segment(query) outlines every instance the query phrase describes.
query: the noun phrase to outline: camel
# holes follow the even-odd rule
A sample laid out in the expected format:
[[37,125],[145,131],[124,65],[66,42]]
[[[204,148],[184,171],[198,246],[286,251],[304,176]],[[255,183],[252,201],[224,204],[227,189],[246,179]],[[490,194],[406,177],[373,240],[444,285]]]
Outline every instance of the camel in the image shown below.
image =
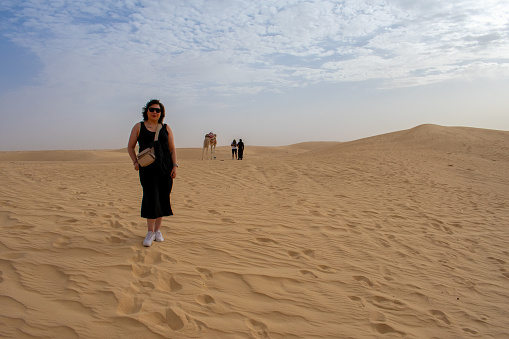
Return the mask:
[[207,160],[208,158],[208,151],[210,145],[210,150],[211,154],[210,156],[210,160],[215,159],[215,151],[217,143],[217,135],[211,132],[204,136],[205,137],[203,145],[202,156],[202,161],[204,157],[204,152],[206,152]]

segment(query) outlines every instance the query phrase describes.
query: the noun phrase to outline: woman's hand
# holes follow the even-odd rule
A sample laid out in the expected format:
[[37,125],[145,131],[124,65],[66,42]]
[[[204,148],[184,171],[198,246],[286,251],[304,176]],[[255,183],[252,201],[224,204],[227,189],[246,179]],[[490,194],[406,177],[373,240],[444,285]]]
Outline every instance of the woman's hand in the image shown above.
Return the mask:
[[177,172],[178,166],[173,166],[173,168],[170,175],[171,175],[171,178],[176,178],[177,174]]
[[134,169],[137,171],[139,171],[139,167],[140,167],[138,162],[136,162],[132,165],[134,165]]

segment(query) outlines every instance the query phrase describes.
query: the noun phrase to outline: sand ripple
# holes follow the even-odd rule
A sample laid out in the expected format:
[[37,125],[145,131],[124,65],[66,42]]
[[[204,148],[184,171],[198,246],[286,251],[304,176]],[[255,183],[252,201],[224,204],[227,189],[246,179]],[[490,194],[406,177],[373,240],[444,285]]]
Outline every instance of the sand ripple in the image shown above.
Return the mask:
[[199,161],[201,150],[181,150],[180,177],[175,181],[173,199],[175,214],[162,225],[166,241],[145,249],[142,245],[146,225],[139,215],[141,188],[127,156],[122,153],[117,162],[108,163],[103,153],[88,152],[84,162],[77,153],[50,153],[50,161],[44,161],[44,154],[0,154],[0,225],[0,336],[8,338],[42,337],[65,338],[383,338],[509,338],[507,307],[509,300],[508,204],[509,198],[509,132],[505,132],[423,125],[413,129],[347,143],[303,144],[277,148],[246,148],[245,161],[229,161],[228,148],[218,148],[216,161]]

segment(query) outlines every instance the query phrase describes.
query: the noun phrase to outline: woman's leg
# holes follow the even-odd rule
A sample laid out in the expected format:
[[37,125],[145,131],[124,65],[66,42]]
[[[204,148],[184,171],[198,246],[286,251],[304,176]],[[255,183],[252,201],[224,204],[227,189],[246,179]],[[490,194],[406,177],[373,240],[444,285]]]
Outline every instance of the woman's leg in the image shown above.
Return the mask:
[[160,230],[162,223],[163,217],[162,217],[155,219],[155,225],[154,232],[156,232]]
[[155,227],[157,219],[147,219],[147,223],[148,231],[155,232]]
[[[159,241],[156,239],[155,228],[156,228],[158,219],[162,219],[163,218],[159,218],[157,219],[147,219],[147,223],[148,231],[143,243],[144,247],[149,247],[153,244],[152,243],[154,240]],[[159,221],[159,228],[161,224]]]
[[161,226],[163,217],[162,217],[155,219],[155,234],[154,232],[156,242],[160,242],[164,241],[164,237],[162,235],[160,231]]
[[161,229],[160,228],[162,224],[162,221],[163,217],[160,217],[156,219],[147,219],[147,221],[148,231],[155,232],[156,232]]

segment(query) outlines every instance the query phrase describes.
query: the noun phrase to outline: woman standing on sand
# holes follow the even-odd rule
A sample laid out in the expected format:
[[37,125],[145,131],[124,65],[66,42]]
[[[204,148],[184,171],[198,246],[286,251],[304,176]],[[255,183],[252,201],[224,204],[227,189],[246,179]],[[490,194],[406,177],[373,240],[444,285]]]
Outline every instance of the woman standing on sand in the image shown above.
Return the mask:
[[237,143],[235,139],[234,139],[231,144],[232,152],[232,160],[237,158]]
[[[141,217],[147,219],[148,232],[143,243],[144,246],[151,246],[154,240],[160,242],[165,241],[160,230],[163,217],[173,215],[170,202],[170,196],[173,180],[176,176],[178,166],[173,133],[170,127],[165,123],[159,132],[158,140],[154,142],[155,135],[158,125],[163,123],[165,116],[165,110],[163,104],[158,100],[151,100],[142,109],[143,120],[135,125],[132,129],[128,144],[128,152],[133,164],[135,170],[139,172],[140,181],[143,191],[143,196],[141,208]],[[138,142],[140,152],[147,148],[154,146],[156,151],[156,158],[155,162],[145,167],[141,167],[137,160],[135,148]]]

